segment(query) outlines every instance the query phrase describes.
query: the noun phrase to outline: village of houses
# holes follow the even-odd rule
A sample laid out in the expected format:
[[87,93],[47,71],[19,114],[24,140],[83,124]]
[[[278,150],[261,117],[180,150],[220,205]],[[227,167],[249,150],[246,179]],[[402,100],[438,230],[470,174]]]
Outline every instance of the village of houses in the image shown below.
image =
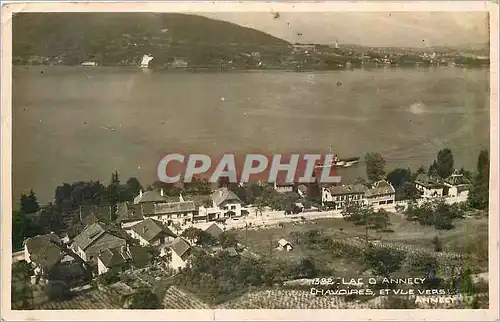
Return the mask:
[[[82,225],[81,232],[73,238],[51,234],[27,238],[24,243],[24,251],[13,254],[13,261],[25,260],[33,266],[35,272],[31,279],[31,284],[43,284],[49,282],[53,271],[61,272],[67,269],[78,287],[89,283],[85,281],[84,267],[91,268],[93,280],[113,269],[140,271],[152,266],[157,266],[173,274],[186,266],[196,241],[181,236],[183,231],[190,227],[199,228],[216,239],[228,229],[265,229],[265,227],[280,225],[284,222],[302,222],[309,219],[342,217],[341,210],[347,201],[371,204],[376,209],[382,208],[395,215],[408,204],[408,201],[396,201],[394,188],[388,181],[378,181],[370,188],[360,184],[339,185],[321,188],[321,199],[323,204],[330,202],[333,206],[328,210],[321,210],[317,208],[306,209],[300,204],[296,205],[299,210],[291,214],[266,209],[258,211],[257,207],[245,205],[235,193],[225,187],[214,190],[210,196],[212,205],[207,207],[192,200],[187,200],[180,194],[177,201],[173,201],[165,195],[161,189],[157,190],[142,191],[131,201],[120,203],[117,208],[117,224],[104,223],[97,217],[98,207],[80,207],[79,214]],[[443,180],[439,178],[420,174],[415,181],[416,188],[420,191],[421,197],[417,202],[437,198],[444,198],[447,203],[454,203],[466,201],[470,184],[466,178],[455,171],[450,177]],[[238,246],[225,249],[214,247],[213,252],[226,251],[236,256],[260,257],[251,249],[238,243]],[[305,185],[275,184],[274,189],[280,193],[295,191],[303,197],[308,192]],[[277,236],[275,248],[282,251],[293,251],[294,245],[290,242]],[[120,292],[125,293],[133,291],[121,282]],[[150,252],[152,248],[156,250],[157,257]]]

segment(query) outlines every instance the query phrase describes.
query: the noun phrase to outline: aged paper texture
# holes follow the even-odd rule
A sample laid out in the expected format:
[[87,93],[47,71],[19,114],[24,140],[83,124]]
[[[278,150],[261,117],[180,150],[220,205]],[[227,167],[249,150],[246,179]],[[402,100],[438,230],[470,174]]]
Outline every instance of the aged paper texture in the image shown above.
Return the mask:
[[377,2],[301,2],[285,3],[241,2],[5,3],[1,12],[1,94],[2,318],[6,320],[343,320],[498,320],[498,4],[491,2]]

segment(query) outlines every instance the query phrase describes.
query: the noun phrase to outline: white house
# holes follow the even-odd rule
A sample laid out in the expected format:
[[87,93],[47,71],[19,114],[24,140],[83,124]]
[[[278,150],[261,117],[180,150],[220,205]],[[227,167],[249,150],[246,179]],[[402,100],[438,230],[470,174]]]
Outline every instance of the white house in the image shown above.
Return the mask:
[[282,250],[290,251],[294,249],[293,248],[292,244],[284,239],[280,239],[278,242],[278,248]]
[[131,227],[131,229],[127,231],[133,238],[139,240],[140,245],[145,246],[154,246],[162,248],[173,241],[177,237],[163,222],[150,218],[148,218]]
[[223,219],[242,216],[242,209],[243,203],[236,194],[227,188],[218,188],[211,196],[212,200],[212,207],[207,208],[202,206],[198,209],[199,212],[198,217],[205,217],[207,221],[215,221],[219,219]]
[[443,197],[444,185],[443,181],[440,177],[436,176],[429,176],[425,174],[419,174],[415,181],[415,185],[416,189],[422,193],[422,197],[426,198],[430,198]]
[[333,203],[333,209],[336,210],[343,209],[346,202],[350,201],[358,203],[365,203],[365,195],[368,189],[364,185],[358,184],[352,185],[345,185],[333,186],[328,188],[324,187],[322,190],[322,204],[325,205],[325,203]]
[[169,247],[171,251],[171,262],[170,264],[171,268],[177,271],[185,267],[186,267],[188,259],[191,255],[191,246],[187,241],[180,237],[177,237],[174,241]]
[[195,203],[192,201],[178,201],[180,202],[157,203],[153,205],[153,209],[152,213],[142,213],[146,217],[153,218],[168,224],[172,224],[175,223],[183,225],[193,221],[194,214],[196,210]]
[[281,193],[292,192],[294,188],[294,184],[288,183],[279,183],[275,182],[274,184],[274,188],[277,192]]
[[242,216],[241,212],[243,203],[237,195],[233,192],[227,188],[220,188],[215,191],[212,195],[213,207],[215,208],[219,208],[223,217],[229,217],[228,211],[235,213],[231,216],[238,217]]
[[306,185],[302,184],[297,187],[297,192],[300,196],[304,198],[307,197],[308,189],[308,187]]
[[393,186],[388,181],[383,180],[373,183],[372,188],[367,190],[365,197],[368,203],[369,204],[373,205],[374,209],[392,209],[395,205],[395,190]]
[[469,180],[457,171],[455,170],[453,174],[449,177],[444,180],[444,185],[448,188],[448,192],[447,196],[466,200],[468,196],[469,191],[471,184],[470,180]]

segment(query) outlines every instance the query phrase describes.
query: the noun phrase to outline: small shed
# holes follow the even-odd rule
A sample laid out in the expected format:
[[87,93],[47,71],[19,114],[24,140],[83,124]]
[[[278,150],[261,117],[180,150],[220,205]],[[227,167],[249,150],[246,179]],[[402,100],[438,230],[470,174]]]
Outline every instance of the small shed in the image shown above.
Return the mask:
[[293,245],[289,242],[284,239],[282,239],[278,241],[278,248],[282,250],[290,251],[293,250]]

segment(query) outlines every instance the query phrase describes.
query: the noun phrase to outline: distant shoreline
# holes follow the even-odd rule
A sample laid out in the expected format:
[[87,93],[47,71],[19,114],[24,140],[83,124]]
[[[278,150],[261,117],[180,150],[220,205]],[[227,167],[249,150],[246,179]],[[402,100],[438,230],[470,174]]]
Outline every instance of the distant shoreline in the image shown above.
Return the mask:
[[176,73],[229,73],[278,71],[285,72],[307,73],[316,72],[330,72],[349,71],[362,70],[397,69],[452,69],[450,68],[459,69],[489,69],[490,65],[484,65],[480,66],[476,65],[471,66],[467,65],[437,65],[425,66],[391,65],[387,66],[367,65],[366,67],[346,68],[310,68],[298,69],[279,67],[247,68],[235,68],[231,69],[227,68],[209,67],[197,67],[175,68],[155,68],[143,69],[134,65],[99,65],[93,66],[71,65],[49,65],[37,64],[29,65],[13,64],[13,66],[18,67],[33,68],[31,67],[40,68],[52,67],[61,68],[73,68],[78,67],[89,70],[96,69],[111,68],[115,69],[116,68],[132,70],[141,70],[149,72]]

